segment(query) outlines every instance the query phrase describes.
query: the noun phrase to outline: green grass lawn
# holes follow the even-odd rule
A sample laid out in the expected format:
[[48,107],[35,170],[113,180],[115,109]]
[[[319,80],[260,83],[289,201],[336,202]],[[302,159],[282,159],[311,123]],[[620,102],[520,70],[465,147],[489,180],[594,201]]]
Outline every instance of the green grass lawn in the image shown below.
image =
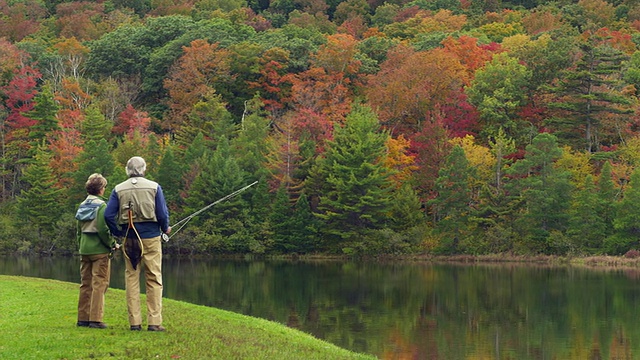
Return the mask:
[[165,332],[134,331],[129,331],[124,290],[109,289],[106,296],[105,320],[109,329],[93,329],[76,326],[78,284],[43,279],[0,275],[0,359],[279,359],[376,359],[373,357],[354,353],[277,323],[204,306],[200,306],[163,298],[163,312]]

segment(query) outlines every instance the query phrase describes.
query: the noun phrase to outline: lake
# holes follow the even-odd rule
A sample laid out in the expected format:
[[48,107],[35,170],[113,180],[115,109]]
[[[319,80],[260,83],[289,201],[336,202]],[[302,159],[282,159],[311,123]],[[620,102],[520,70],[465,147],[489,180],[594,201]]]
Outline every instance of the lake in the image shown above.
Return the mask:
[[[333,261],[188,260],[166,259],[163,264],[165,297],[228,310],[283,323],[345,348],[374,355],[382,359],[640,359],[640,270],[596,270],[580,268],[524,265],[445,265],[419,263],[347,262]],[[0,257],[0,274],[34,276],[78,283],[79,258],[28,258]],[[124,288],[122,258],[116,257],[112,267],[112,288]]]

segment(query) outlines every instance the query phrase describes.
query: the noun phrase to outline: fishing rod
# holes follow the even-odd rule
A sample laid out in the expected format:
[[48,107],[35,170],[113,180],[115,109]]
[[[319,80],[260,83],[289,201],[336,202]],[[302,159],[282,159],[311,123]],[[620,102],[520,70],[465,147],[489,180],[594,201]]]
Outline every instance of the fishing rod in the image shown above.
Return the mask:
[[170,227],[172,228],[177,227],[176,231],[172,231],[170,236],[163,233],[162,236],[163,240],[166,242],[185,226],[191,219],[215,205],[221,202],[231,198],[245,191],[245,190],[258,183],[258,180],[252,183],[229,194],[209,204],[204,207],[181,220]]

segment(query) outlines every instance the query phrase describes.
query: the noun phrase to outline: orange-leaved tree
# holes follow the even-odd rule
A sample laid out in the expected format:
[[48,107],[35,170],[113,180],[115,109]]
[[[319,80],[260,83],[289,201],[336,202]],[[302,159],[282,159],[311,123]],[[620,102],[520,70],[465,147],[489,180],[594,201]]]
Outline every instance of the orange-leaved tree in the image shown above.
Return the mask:
[[396,187],[399,188],[412,177],[412,172],[418,168],[415,164],[415,154],[409,153],[410,141],[403,135],[401,135],[396,138],[389,137],[386,142],[387,152],[386,156],[381,160],[387,168],[395,170],[390,177],[396,184]]
[[258,61],[259,67],[257,80],[248,82],[248,86],[259,91],[265,110],[269,111],[272,117],[277,117],[281,116],[285,108],[283,99],[289,97],[291,85],[284,76],[287,74],[287,64],[289,60],[289,51],[277,47],[266,50]]
[[458,38],[448,37],[442,43],[446,51],[455,55],[466,68],[470,78],[475,72],[491,59],[494,54],[502,51],[501,49],[488,46],[483,46],[478,44],[478,39],[476,38],[464,35]]
[[164,121],[164,127],[172,131],[178,128],[186,120],[193,106],[199,101],[215,94],[215,83],[230,77],[229,64],[229,54],[228,50],[220,48],[218,44],[211,44],[204,40],[194,40],[189,46],[183,48],[184,53],[171,68],[167,78],[164,82],[164,86],[170,95],[168,101],[170,110]]
[[313,112],[326,116],[333,123],[342,123],[349,112],[357,83],[360,61],[356,59],[357,47],[357,42],[352,36],[344,34],[335,34],[327,37],[327,43],[321,47],[311,58],[311,68],[299,74],[292,74],[288,79],[292,84],[290,100],[294,109],[308,109]]
[[466,83],[467,75],[466,70],[456,56],[442,49],[437,49],[417,52],[404,46],[399,46],[390,52],[386,61],[381,64],[381,70],[376,74],[370,77],[366,94],[373,109],[375,109],[382,123],[392,130],[394,134],[399,133],[412,133],[421,128],[420,124],[424,121],[440,117],[438,113],[443,106],[460,91],[461,87]]

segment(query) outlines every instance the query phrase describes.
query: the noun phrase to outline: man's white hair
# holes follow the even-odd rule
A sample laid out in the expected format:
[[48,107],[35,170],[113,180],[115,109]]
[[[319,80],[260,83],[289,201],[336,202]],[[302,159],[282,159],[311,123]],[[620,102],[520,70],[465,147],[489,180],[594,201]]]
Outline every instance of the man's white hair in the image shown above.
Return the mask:
[[146,169],[146,163],[143,158],[138,156],[134,156],[127,161],[126,168],[126,173],[128,177],[137,176],[144,176]]

